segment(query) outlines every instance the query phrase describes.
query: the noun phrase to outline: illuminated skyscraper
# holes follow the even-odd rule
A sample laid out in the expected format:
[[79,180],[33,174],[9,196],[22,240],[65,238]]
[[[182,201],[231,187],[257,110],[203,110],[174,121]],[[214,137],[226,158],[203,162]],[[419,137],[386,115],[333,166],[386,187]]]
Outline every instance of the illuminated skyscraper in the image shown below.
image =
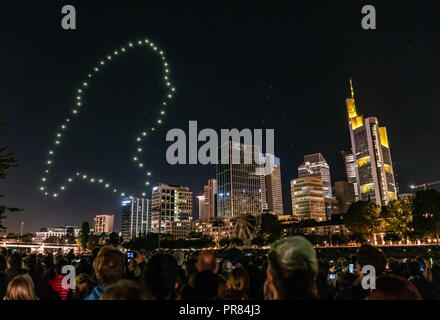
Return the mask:
[[364,118],[362,115],[358,116],[355,105],[354,92],[351,79],[350,78],[351,98],[346,98],[346,104],[347,108],[352,149],[356,165],[356,173],[358,186],[358,190],[361,200],[374,202],[378,205],[385,205],[392,200],[397,199],[397,193],[387,131],[385,127],[379,127],[377,118],[373,117]]
[[131,239],[139,237],[149,232],[151,227],[151,200],[147,199],[139,198],[127,198],[122,201],[122,214],[121,231],[123,240],[127,241]]
[[266,155],[265,162],[269,161],[273,161],[273,169],[272,173],[265,176],[266,199],[267,205],[267,209],[272,212],[278,215],[283,215],[282,187],[281,182],[281,178],[280,159],[276,157]]
[[294,217],[302,220],[313,219],[317,221],[325,221],[326,219],[323,184],[322,179],[318,177],[309,176],[307,177],[298,178],[291,181],[292,212]]
[[344,164],[346,172],[347,180],[348,183],[352,183],[354,186],[354,190],[356,198],[360,197],[359,196],[359,190],[357,181],[357,177],[356,162],[353,153],[350,151],[342,151],[343,161],[344,159]]
[[200,200],[202,198],[199,198],[199,204],[201,206],[199,212],[199,220],[205,221],[216,217],[217,185],[217,180],[215,179],[208,180],[208,185],[205,185],[204,188],[203,200]]
[[165,226],[167,221],[193,221],[193,193],[186,187],[161,184],[153,188],[152,197],[151,222],[151,232],[156,233],[165,233]]
[[[256,163],[255,159],[259,159],[259,163],[263,163],[262,155],[258,150],[256,153],[252,145],[246,145],[229,141],[229,151],[225,159],[221,159],[221,147],[218,153],[220,162],[216,165],[218,187],[217,200],[217,213],[218,217],[230,217],[247,214],[261,214],[265,205],[266,207],[265,194],[265,182],[264,175],[256,175],[257,169],[264,165]],[[239,163],[233,164],[233,152],[236,152],[239,157]]]
[[324,197],[327,198],[332,198],[332,191],[330,173],[329,165],[324,158],[321,153],[312,154],[304,156],[304,161],[298,168],[298,177],[306,177],[310,176],[317,177],[321,178],[323,183]]

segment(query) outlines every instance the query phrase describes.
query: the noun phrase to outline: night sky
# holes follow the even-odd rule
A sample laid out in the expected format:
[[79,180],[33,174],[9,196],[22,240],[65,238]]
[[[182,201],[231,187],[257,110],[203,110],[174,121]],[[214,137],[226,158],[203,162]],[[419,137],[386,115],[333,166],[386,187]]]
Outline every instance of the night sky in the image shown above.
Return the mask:
[[[33,232],[44,226],[77,225],[99,213],[115,213],[118,227],[120,223],[120,197],[95,186],[77,182],[57,199],[43,197],[38,189],[48,152],[60,123],[72,108],[76,89],[99,59],[130,41],[149,38],[165,51],[170,67],[170,77],[177,90],[160,131],[143,143],[145,168],[153,172],[151,181],[188,186],[195,195],[201,194],[208,179],[215,177],[215,167],[198,165],[170,166],[165,161],[165,131],[172,128],[187,129],[189,120],[197,120],[199,128],[275,128],[275,153],[281,160],[285,212],[290,212],[290,179],[297,177],[297,169],[305,154],[321,152],[330,165],[332,182],[346,179],[340,150],[350,149],[345,100],[349,95],[349,77],[353,78],[358,113],[379,118],[379,124],[387,128],[401,192],[408,192],[411,185],[440,179],[439,167],[440,109],[440,27],[438,2],[368,1],[310,1],[288,5],[274,2],[240,1],[240,5],[223,1],[180,2],[126,1],[115,4],[111,1],[7,1],[0,4],[0,121],[7,124],[0,145],[7,144],[19,160],[20,167],[11,171],[6,180],[0,183],[0,192],[6,195],[2,203],[23,208],[23,214],[9,214],[5,223],[11,232],[18,232],[20,219],[24,216],[25,232]],[[133,192],[143,190],[144,174],[131,160],[136,144],[134,137],[147,122],[154,119],[165,91],[159,58],[147,49],[138,49],[132,53],[120,58],[93,80],[85,96],[85,107],[72,123],[59,147],[48,185],[53,189],[63,179],[80,169],[104,177]],[[377,11],[377,31],[361,29],[361,7],[366,4],[374,4]],[[61,28],[61,7],[69,3],[77,9],[77,30],[66,31]]]

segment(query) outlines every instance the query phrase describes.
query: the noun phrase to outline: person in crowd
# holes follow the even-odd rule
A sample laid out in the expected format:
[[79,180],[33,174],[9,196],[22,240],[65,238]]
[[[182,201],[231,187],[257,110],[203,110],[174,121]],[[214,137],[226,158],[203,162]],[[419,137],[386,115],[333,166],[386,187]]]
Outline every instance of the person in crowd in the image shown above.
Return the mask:
[[19,274],[10,280],[7,289],[6,293],[3,300],[38,300],[38,298],[35,294],[34,285],[32,280],[30,276],[26,274]]
[[241,266],[238,266],[232,270],[229,275],[228,279],[226,283],[226,295],[234,297],[239,299],[236,300],[248,300],[249,290],[249,275],[245,268]]
[[175,299],[179,288],[179,269],[176,261],[173,256],[163,253],[157,253],[151,257],[146,264],[143,277],[145,288],[158,300],[171,300]]
[[273,243],[268,255],[267,281],[268,287],[271,292],[272,299],[277,300],[289,300],[318,299],[318,293],[316,285],[316,278],[318,271],[318,263],[315,250],[310,242],[303,237],[299,236],[292,237],[277,241]]
[[348,272],[338,272],[336,275],[336,289],[339,290],[344,289],[350,286],[355,282],[357,278],[356,274],[355,274]]
[[191,295],[186,297],[187,299],[192,300],[192,299],[199,300],[215,300],[222,292],[227,291],[220,286],[219,277],[211,271],[205,270],[207,271],[197,272],[195,275]]
[[[421,263],[414,261],[407,261],[407,269],[410,276],[408,279],[417,289],[424,301],[425,300],[431,300],[436,299],[433,292],[433,288],[431,284],[425,277],[422,273],[425,270],[421,270]],[[424,268],[426,269],[426,264]]]
[[317,279],[316,283],[318,291],[319,299],[322,300],[332,300],[334,296],[335,292],[335,288],[329,283],[329,267],[328,263],[320,262],[319,263],[319,270],[317,275]]
[[101,300],[154,300],[154,298],[145,288],[140,286],[139,284],[132,280],[121,280],[116,283],[107,287],[101,297]]
[[432,267],[431,268],[431,278],[433,290],[433,294],[437,300],[440,300],[440,264],[438,263],[433,263]]
[[352,285],[346,288],[340,290],[336,293],[335,300],[364,300],[370,293],[369,289],[364,289],[362,285],[362,280],[365,275],[362,272],[363,267],[369,265],[374,267],[376,275],[376,277],[380,276],[385,271],[387,262],[385,255],[383,254],[381,250],[371,245],[365,244],[360,247],[356,259],[356,270],[358,278]]
[[376,279],[376,288],[371,290],[369,295],[367,296],[366,300],[422,300],[421,296],[418,291],[416,287],[409,281],[403,277],[392,274],[384,274]]
[[85,297],[85,300],[99,300],[106,287],[111,285],[122,279],[125,271],[124,269],[125,265],[125,257],[120,251],[113,247],[105,246],[100,249],[96,257],[93,262],[93,266],[95,275],[99,283],[92,291],[89,295]]
[[226,282],[229,277],[230,272],[233,270],[233,266],[231,261],[228,259],[227,259],[223,261],[221,269],[220,275]]
[[68,262],[66,258],[62,255],[56,255],[55,258],[54,267],[55,275],[52,280],[50,278],[49,283],[53,290],[57,293],[61,300],[66,300],[69,294],[70,290],[70,288],[64,288],[63,285],[63,280],[66,275],[62,273],[62,270],[64,266],[68,265]]
[[0,253],[0,301],[5,296],[7,287],[9,280],[8,276],[6,272],[6,260],[2,253],[1,255]]
[[21,256],[17,253],[13,253],[8,257],[7,262],[7,266],[6,273],[8,276],[9,280],[11,280],[16,276],[22,274],[26,273],[25,272],[22,268],[22,260]]
[[91,293],[93,289],[95,286],[95,284],[92,279],[91,276],[85,273],[79,273],[75,278],[75,287],[72,291],[72,299],[75,300],[82,300]]

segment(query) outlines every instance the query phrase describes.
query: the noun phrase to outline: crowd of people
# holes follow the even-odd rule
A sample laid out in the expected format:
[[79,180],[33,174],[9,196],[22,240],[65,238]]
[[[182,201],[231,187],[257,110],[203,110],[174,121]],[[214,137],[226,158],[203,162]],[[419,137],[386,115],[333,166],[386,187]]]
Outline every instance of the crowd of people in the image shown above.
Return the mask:
[[[61,252],[53,253],[48,252],[37,254],[0,248],[0,298],[6,300],[242,300],[277,300],[281,299],[320,300],[440,300],[440,264],[424,257],[418,257],[414,259],[387,258],[379,248],[369,245],[360,246],[356,254],[336,260],[318,259],[316,250],[308,240],[299,236],[276,241],[268,251],[251,251],[235,250],[188,252],[181,251],[144,253],[139,251],[126,253],[117,248],[108,246],[97,248],[87,255],[75,255],[72,250],[66,254]],[[373,266],[376,274],[375,289],[363,288],[363,266]],[[70,285],[62,268],[69,265],[74,267],[75,277],[74,286]]]

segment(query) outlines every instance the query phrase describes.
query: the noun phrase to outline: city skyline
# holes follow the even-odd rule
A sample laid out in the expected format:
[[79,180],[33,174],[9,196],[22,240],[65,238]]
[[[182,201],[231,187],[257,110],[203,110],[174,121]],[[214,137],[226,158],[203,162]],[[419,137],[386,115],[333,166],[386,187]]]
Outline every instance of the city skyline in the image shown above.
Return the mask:
[[[439,179],[435,174],[440,153],[434,148],[438,120],[435,69],[438,50],[430,41],[436,32],[428,27],[432,17],[414,18],[407,7],[408,16],[415,19],[413,30],[405,30],[403,18],[393,24],[382,19],[373,35],[359,28],[360,14],[358,5],[351,4],[335,13],[333,28],[326,28],[328,23],[327,12],[332,6],[302,5],[283,19],[279,19],[281,10],[257,8],[253,18],[240,19],[248,7],[239,5],[235,14],[220,10],[208,18],[200,7],[200,21],[194,20],[184,26],[191,14],[185,10],[171,13],[164,8],[145,5],[123,8],[124,12],[154,12],[148,22],[137,19],[126,19],[124,27],[119,24],[91,29],[91,21],[98,9],[97,4],[81,4],[83,14],[78,33],[64,33],[58,26],[59,8],[45,3],[40,9],[33,5],[34,21],[29,23],[22,4],[12,8],[3,21],[21,20],[22,26],[10,31],[9,43],[0,60],[5,67],[4,78],[0,86],[2,97],[2,121],[7,122],[3,140],[18,157],[20,167],[11,171],[1,186],[6,204],[24,208],[24,213],[10,213],[4,222],[11,231],[18,232],[23,218],[25,232],[37,230],[49,220],[54,225],[79,225],[99,212],[119,212],[121,197],[109,195],[91,186],[76,184],[70,193],[56,199],[43,199],[36,188],[56,123],[70,106],[72,91],[85,72],[85,68],[108,50],[130,38],[146,35],[159,43],[169,57],[177,92],[167,120],[167,128],[183,128],[189,119],[197,119],[203,128],[275,128],[275,152],[282,162],[283,207],[285,212],[290,212],[289,181],[295,177],[297,166],[305,154],[322,153],[330,167],[332,181],[345,180],[345,168],[340,155],[340,150],[348,150],[351,144],[347,130],[344,100],[347,96],[347,80],[352,76],[356,89],[356,104],[366,117],[373,116],[387,126],[393,161],[397,163],[398,181],[401,194],[410,191],[409,186]],[[157,103],[157,68],[143,55],[134,55],[132,59],[122,61],[97,84],[96,93],[86,98],[91,108],[90,117],[81,118],[78,127],[95,129],[68,137],[69,148],[63,149],[57,170],[71,170],[73,162],[86,169],[89,165],[99,173],[111,172],[113,179],[134,187],[145,182],[125,159],[132,153],[131,130],[138,123],[137,118],[123,115],[151,114]],[[144,146],[148,153],[147,161],[153,169],[151,186],[162,182],[187,186],[196,194],[201,194],[207,180],[215,177],[214,166],[164,166],[164,133]],[[384,4],[378,7],[382,15],[393,16],[392,4]],[[312,10],[316,15],[313,24],[300,15],[301,10]],[[108,140],[108,128],[118,128],[121,134]],[[113,8],[106,12],[106,22],[121,11]],[[172,15],[169,25],[163,26],[161,17],[166,14]],[[271,22],[269,26],[258,25],[265,16]],[[199,23],[208,24],[207,30],[199,30]],[[312,32],[303,35],[303,27]]]

